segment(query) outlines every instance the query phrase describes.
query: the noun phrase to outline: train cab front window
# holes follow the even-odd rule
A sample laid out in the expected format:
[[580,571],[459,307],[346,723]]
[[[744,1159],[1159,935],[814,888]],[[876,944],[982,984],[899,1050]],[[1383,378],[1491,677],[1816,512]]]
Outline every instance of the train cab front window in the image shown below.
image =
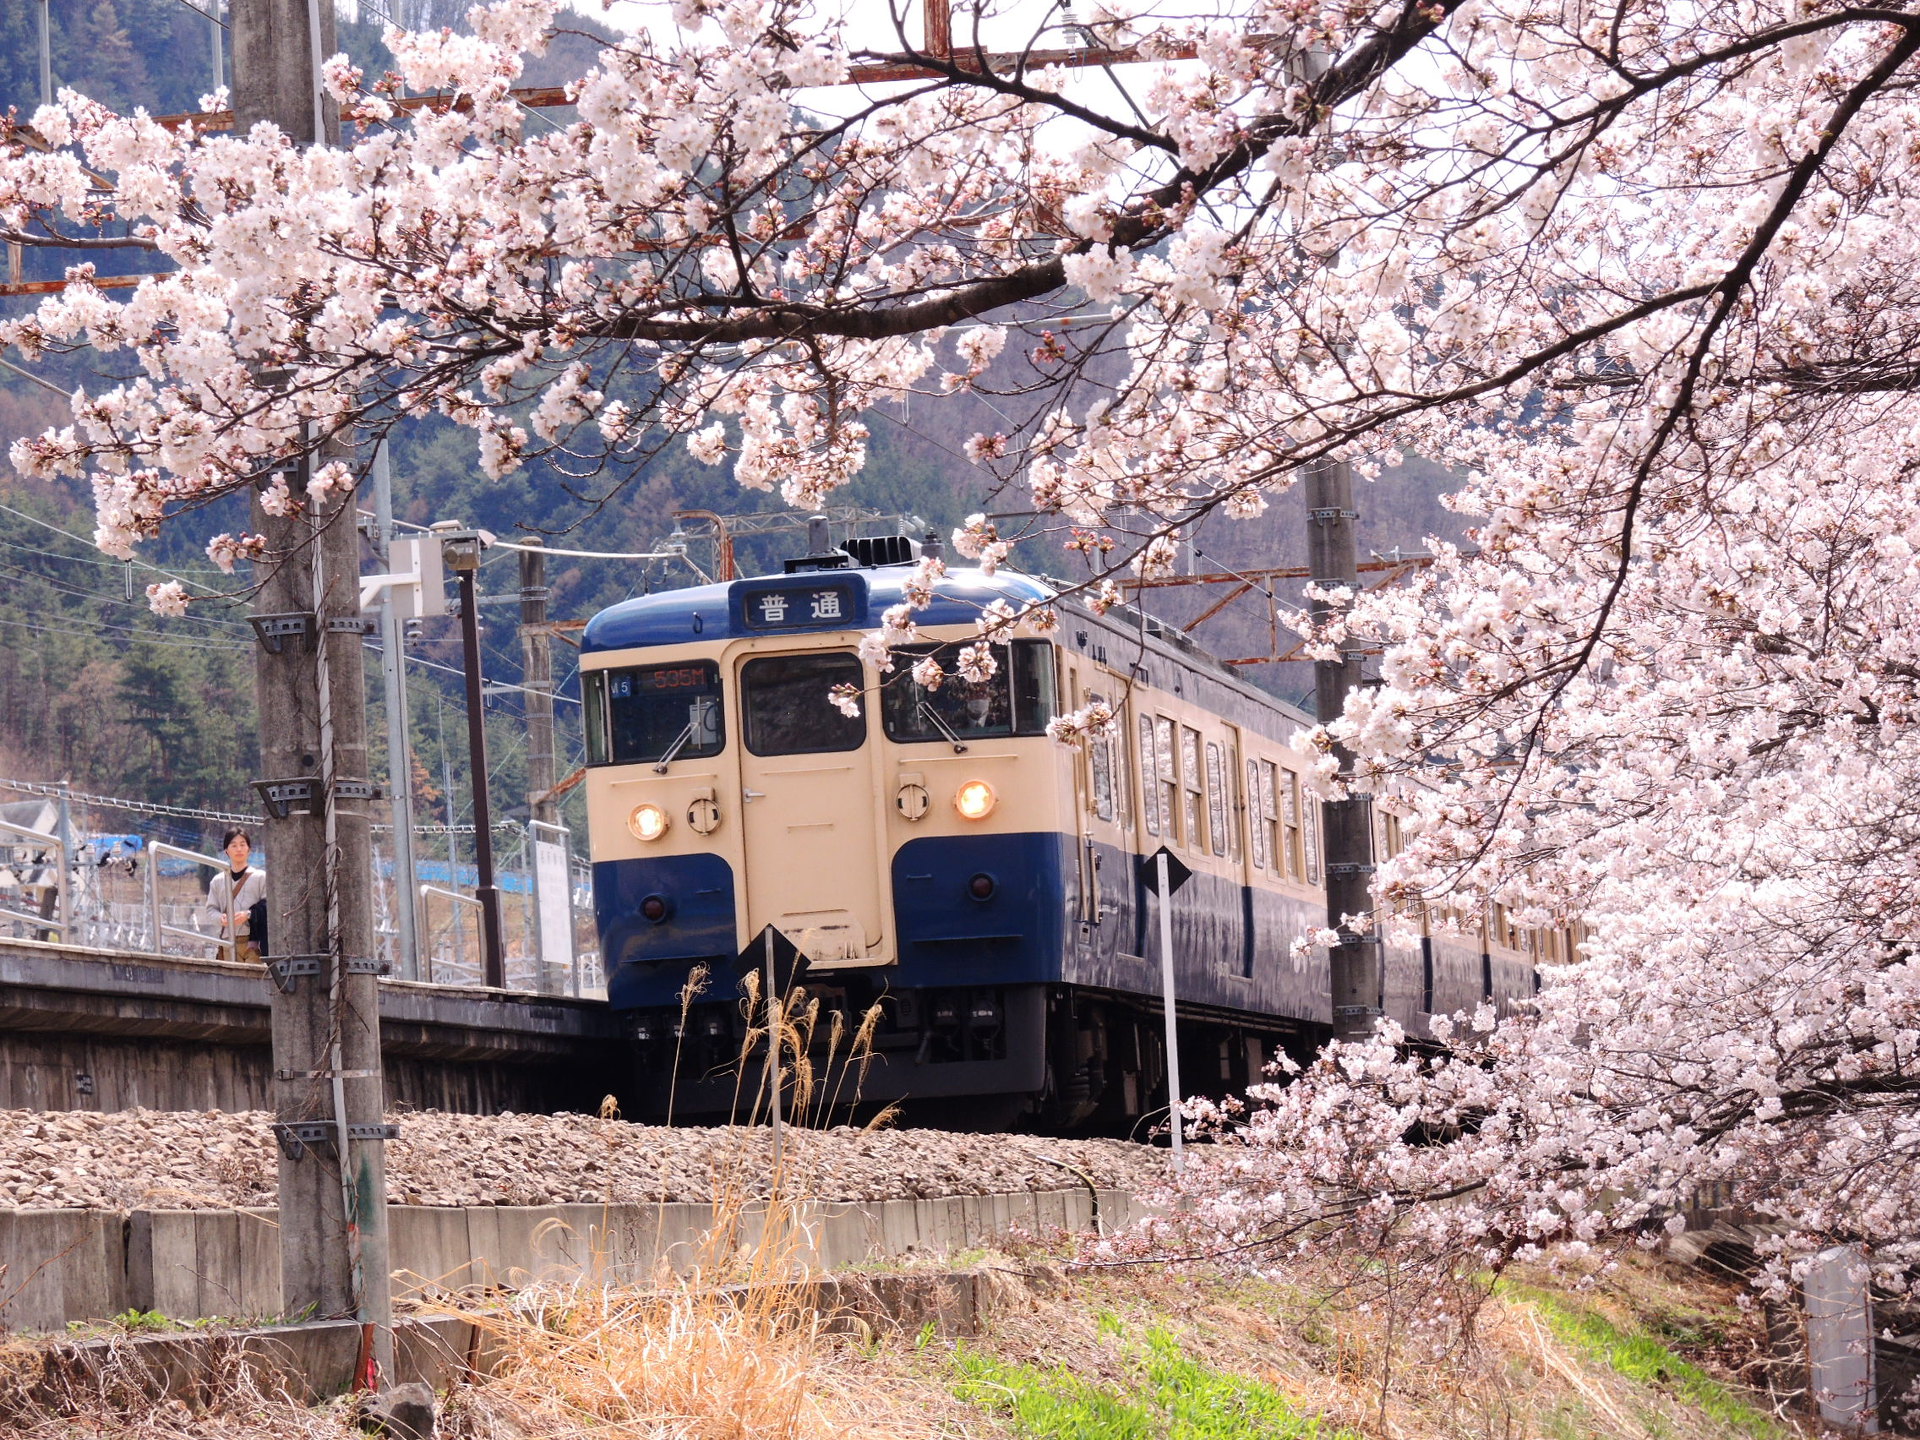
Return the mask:
[[[1044,641],[1023,640],[990,647],[996,666],[993,674],[979,681],[968,680],[958,669],[962,643],[902,647],[895,655],[896,670],[883,684],[883,714],[888,738],[897,742],[971,739],[1044,734],[1054,711],[1054,674],[1052,646]],[[922,688],[909,674],[915,664],[931,655],[946,673],[937,689]]]
[[846,751],[859,748],[867,737],[864,717],[845,715],[830,702],[829,693],[840,684],[863,688],[862,662],[850,652],[829,652],[756,658],[742,666],[741,677],[745,743],[752,754],[762,757]]
[[584,686],[590,764],[632,764],[717,755],[723,747],[722,697],[718,666],[709,661],[685,661],[675,664],[623,668],[587,673]]

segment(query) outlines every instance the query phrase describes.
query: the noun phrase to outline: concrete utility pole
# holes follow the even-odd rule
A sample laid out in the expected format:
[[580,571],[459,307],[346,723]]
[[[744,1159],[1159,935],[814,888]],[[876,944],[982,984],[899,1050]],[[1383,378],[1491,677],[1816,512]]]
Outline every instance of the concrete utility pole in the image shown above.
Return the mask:
[[559,803],[551,796],[557,781],[552,663],[551,656],[552,637],[548,627],[545,556],[537,551],[538,540],[529,540],[520,552],[521,616],[524,700],[528,731],[528,799],[531,819],[548,824],[559,824]]
[[[1323,854],[1329,925],[1341,938],[1329,951],[1333,1025],[1335,1038],[1353,1040],[1369,1035],[1382,1011],[1382,952],[1376,931],[1360,937],[1341,925],[1341,916],[1370,913],[1373,866],[1370,798],[1356,795],[1346,800],[1322,802]],[[1314,586],[1359,588],[1351,465],[1344,461],[1322,460],[1305,467],[1303,474],[1308,520],[1308,567]],[[1361,683],[1362,656],[1347,642],[1337,660],[1315,662],[1316,716],[1323,724],[1341,717],[1348,694]],[[1310,614],[1317,625],[1334,618],[1335,608],[1323,600],[1313,600]],[[1353,755],[1343,746],[1333,751],[1343,776],[1352,773]]]
[[[270,556],[256,568],[257,679],[268,869],[269,953],[283,1291],[288,1312],[353,1317],[364,1327],[359,1382],[375,1388],[392,1370],[390,1275],[385,1199],[383,1087],[373,926],[370,799],[355,506],[351,495],[290,517],[269,516],[255,499],[252,524],[266,537]],[[263,120],[304,141],[337,140],[337,118],[322,101],[317,61],[333,47],[333,5],[312,0],[235,0],[231,8],[235,120],[240,132]],[[294,462],[288,477],[293,494],[305,497],[306,462]]]

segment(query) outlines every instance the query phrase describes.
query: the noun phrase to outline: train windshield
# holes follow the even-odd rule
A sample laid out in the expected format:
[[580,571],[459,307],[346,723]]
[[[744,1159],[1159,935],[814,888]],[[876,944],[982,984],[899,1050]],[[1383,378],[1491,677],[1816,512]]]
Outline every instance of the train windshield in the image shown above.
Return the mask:
[[[1044,734],[1054,710],[1053,648],[1045,641],[1024,640],[990,647],[997,664],[992,676],[971,681],[959,672],[959,657],[964,641],[935,646],[908,646],[895,653],[896,672],[886,677],[882,690],[886,734],[896,742],[965,739]],[[936,690],[925,688],[915,680],[912,669],[929,656],[940,666],[943,676]]]
[[718,666],[711,661],[686,661],[682,663],[587,672],[585,688],[590,764],[626,764],[656,762],[670,754],[676,759],[711,756],[723,749],[722,702]]
[[835,686],[852,685],[857,691],[863,684],[862,662],[850,652],[830,652],[750,659],[742,666],[741,678],[745,741],[749,751],[758,757],[845,751],[860,748],[866,737],[865,718],[843,714],[828,697]]

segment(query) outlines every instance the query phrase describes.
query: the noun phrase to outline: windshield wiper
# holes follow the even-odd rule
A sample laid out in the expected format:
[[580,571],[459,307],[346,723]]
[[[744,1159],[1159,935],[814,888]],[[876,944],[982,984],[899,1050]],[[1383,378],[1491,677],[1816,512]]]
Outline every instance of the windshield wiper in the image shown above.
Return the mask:
[[657,774],[666,774],[670,764],[690,741],[695,733],[695,722],[690,720],[671,744],[653,768]]
[[952,745],[955,754],[966,753],[967,747],[957,734],[931,706],[927,701],[921,700],[918,704],[918,713]]
[[689,709],[689,719],[687,724],[670,744],[654,767],[656,774],[666,774],[670,764],[697,734],[707,728],[708,721],[712,718],[714,701],[709,697],[703,697],[695,700]]

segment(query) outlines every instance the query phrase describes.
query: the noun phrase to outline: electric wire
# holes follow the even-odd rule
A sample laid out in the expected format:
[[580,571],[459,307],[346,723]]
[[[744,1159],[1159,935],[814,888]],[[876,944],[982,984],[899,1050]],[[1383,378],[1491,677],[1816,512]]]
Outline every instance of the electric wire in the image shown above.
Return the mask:
[[99,639],[103,631],[128,641],[171,648],[237,653],[252,650],[249,644],[238,642],[229,644],[211,640],[169,639],[147,632],[102,624],[90,629],[60,627],[27,621],[0,618],[0,627],[18,628],[41,633]]
[[[93,540],[14,507],[0,503],[0,512],[52,531],[91,549],[99,549]],[[110,560],[106,563],[117,565],[130,565],[179,581],[184,584],[190,583],[185,576],[146,561],[135,558],[126,560]],[[222,574],[217,569],[210,567],[190,567],[188,573],[207,575]]]
[[141,801],[74,790],[56,784],[0,779],[0,789],[49,798],[65,798],[72,802],[90,807],[182,818],[257,825],[262,823],[260,816],[217,810]]
[[[0,573],[9,573],[23,580],[40,583],[60,594],[109,606],[132,609],[139,613],[147,613],[147,608],[139,602],[63,584],[57,580],[25,567],[0,561]],[[221,627],[228,630],[244,632],[249,628],[243,623],[211,615],[190,612],[186,615],[172,618]],[[49,555],[53,552],[28,552]]]

